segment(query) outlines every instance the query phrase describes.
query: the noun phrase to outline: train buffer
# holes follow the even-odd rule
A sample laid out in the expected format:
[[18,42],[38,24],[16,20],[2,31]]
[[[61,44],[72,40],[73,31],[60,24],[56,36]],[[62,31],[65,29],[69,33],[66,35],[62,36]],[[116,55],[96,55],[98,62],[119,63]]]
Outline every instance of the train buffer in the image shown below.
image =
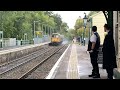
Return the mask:
[[[90,62],[90,58],[89,53],[86,52],[87,48],[87,46],[81,46],[77,44],[72,44],[68,46],[68,47],[56,63],[53,67],[49,73],[46,77],[46,79],[94,79],[90,77],[87,76],[90,74],[91,74],[92,68],[92,66]],[[99,63],[99,69],[101,78],[99,79],[107,79],[107,74],[105,70],[103,68],[102,70],[102,65],[103,64]]]

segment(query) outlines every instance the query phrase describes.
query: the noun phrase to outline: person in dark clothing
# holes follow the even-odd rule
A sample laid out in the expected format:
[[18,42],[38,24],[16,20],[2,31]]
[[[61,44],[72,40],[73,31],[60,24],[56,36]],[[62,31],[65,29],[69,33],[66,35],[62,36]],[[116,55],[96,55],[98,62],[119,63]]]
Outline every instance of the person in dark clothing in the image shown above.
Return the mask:
[[88,48],[87,51],[89,51],[91,60],[92,68],[93,66],[92,74],[88,76],[91,77],[96,78],[100,78],[99,69],[97,61],[98,55],[98,50],[100,46],[100,37],[98,33],[97,32],[97,27],[95,26],[92,27],[93,34],[90,39],[88,44]]
[[80,35],[77,39],[77,40],[80,46]]
[[113,69],[116,68],[117,68],[116,60],[115,49],[113,37],[113,35],[112,31],[111,31],[109,26],[107,25],[109,24],[105,24],[104,27],[104,31],[108,33],[107,34],[105,37],[103,45],[103,50],[102,48],[103,54],[103,69],[106,69],[108,76],[107,74],[108,79],[113,79]]

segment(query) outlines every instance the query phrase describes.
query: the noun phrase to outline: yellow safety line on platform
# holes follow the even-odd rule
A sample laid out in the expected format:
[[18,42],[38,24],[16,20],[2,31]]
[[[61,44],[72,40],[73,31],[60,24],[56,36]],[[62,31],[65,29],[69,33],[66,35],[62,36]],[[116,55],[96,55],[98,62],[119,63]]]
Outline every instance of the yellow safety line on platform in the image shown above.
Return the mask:
[[76,45],[74,44],[73,43],[72,47],[69,61],[68,66],[67,79],[79,79],[78,68],[77,69],[78,64],[77,53],[76,49]]

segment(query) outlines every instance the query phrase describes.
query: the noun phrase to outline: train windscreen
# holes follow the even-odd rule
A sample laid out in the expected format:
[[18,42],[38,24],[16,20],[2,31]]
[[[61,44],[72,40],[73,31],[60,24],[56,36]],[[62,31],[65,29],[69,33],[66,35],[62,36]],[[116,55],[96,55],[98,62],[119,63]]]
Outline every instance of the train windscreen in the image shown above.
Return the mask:
[[54,37],[58,38],[59,36],[57,34],[53,34],[52,37]]

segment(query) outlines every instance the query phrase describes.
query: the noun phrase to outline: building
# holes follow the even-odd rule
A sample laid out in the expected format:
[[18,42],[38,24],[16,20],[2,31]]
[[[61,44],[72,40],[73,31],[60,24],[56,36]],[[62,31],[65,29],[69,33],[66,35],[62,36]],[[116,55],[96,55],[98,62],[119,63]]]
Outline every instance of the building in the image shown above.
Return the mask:
[[107,23],[104,15],[102,11],[101,11],[97,13],[92,15],[92,16],[89,17],[92,19],[92,26],[97,26],[97,32],[98,32],[100,36],[101,43],[102,45],[105,37],[104,27],[103,27],[105,23]]
[[120,11],[113,11],[113,36],[115,45],[116,53],[117,64],[118,68],[116,69],[115,70],[114,75],[118,78],[120,78]]
[[[115,78],[119,78],[120,80],[120,11],[113,11],[113,37],[116,51],[116,55],[117,65],[119,67],[114,70],[114,74]],[[103,44],[103,39],[104,41],[105,34],[103,29],[105,29],[103,27],[105,23],[107,23],[104,15],[102,11],[98,12],[100,13],[95,14],[90,17],[92,20],[92,27],[94,25],[98,27],[98,33],[100,34],[101,40],[101,44]]]

